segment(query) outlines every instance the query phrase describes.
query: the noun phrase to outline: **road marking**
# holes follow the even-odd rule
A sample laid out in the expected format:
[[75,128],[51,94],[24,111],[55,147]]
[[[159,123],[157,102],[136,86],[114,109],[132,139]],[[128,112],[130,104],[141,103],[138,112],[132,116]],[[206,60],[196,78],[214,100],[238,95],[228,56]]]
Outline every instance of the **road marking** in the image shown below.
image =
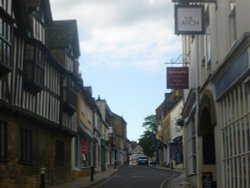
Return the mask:
[[176,176],[176,174],[173,175],[168,178],[167,178],[164,180],[163,181],[160,186],[160,188],[163,188],[164,184],[169,180]]
[[144,176],[130,176],[133,178],[142,178]]

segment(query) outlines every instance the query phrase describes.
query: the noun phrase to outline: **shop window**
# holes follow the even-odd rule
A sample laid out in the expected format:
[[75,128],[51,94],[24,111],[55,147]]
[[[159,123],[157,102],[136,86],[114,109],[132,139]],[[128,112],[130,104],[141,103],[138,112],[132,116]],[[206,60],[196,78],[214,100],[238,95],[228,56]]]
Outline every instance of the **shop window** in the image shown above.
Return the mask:
[[5,121],[1,121],[0,119],[0,160],[6,160],[7,158],[7,123]]
[[64,164],[64,142],[59,140],[56,140],[56,163],[60,164]]
[[196,136],[195,138],[196,132],[194,119],[193,118],[191,122],[188,126],[187,129],[188,139],[187,137],[188,151],[188,167],[187,165],[188,170],[188,174],[190,175],[195,174],[197,170],[196,163],[196,154],[197,156],[196,147]]
[[29,130],[22,128],[20,130],[20,140],[21,138],[20,143],[20,162],[29,163],[33,162],[32,161],[32,132]]
[[64,110],[67,112],[72,115],[75,112],[76,108],[76,91],[75,93],[76,87],[75,80],[69,76],[65,78],[63,84],[63,98]]
[[80,168],[81,163],[80,158],[81,154],[80,147],[79,138],[77,135],[74,139],[75,143],[75,166],[76,168]]
[[39,47],[36,45],[27,43],[25,47],[24,66],[24,88],[32,93],[36,94],[36,93],[40,91],[44,85],[45,66],[46,56],[45,52]]
[[12,68],[11,54],[12,46],[12,26],[2,18],[0,18],[0,78],[10,72]]

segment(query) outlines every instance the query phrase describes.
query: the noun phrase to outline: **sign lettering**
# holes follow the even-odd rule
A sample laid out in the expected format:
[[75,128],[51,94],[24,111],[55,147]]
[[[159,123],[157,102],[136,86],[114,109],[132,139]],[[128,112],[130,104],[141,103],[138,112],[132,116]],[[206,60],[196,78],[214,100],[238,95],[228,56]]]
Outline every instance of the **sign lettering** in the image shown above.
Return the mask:
[[204,7],[200,5],[175,5],[175,33],[178,34],[204,34]]

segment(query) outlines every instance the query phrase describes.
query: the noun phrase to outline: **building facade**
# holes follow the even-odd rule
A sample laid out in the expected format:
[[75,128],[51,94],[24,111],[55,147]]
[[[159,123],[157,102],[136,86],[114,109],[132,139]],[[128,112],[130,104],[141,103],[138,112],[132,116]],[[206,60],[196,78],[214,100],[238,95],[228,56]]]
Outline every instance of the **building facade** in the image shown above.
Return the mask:
[[183,168],[183,128],[177,124],[178,121],[181,117],[181,113],[183,109],[183,105],[182,92],[178,91],[173,91],[170,93],[166,93],[164,101],[161,104],[156,110],[156,114],[157,120],[159,124],[158,126],[159,136],[160,147],[158,147],[159,159],[159,164],[165,166],[173,168]]
[[[46,175],[46,184],[51,185],[71,180],[71,139],[76,133],[76,84],[79,64],[77,60],[80,55],[76,23],[74,20],[57,22],[52,20],[50,9],[49,1],[33,1],[5,0],[0,2],[0,39],[1,56],[0,69],[0,159],[0,187],[40,187],[40,176],[43,170]],[[57,38],[53,38],[54,32],[59,27],[70,32],[68,36],[62,35],[62,32],[57,33]]]
[[212,182],[209,186],[224,188],[245,188],[250,187],[250,144],[249,101],[250,97],[249,92],[249,31],[250,31],[249,20],[250,14],[248,10],[250,7],[250,2],[242,0],[217,0],[217,3],[204,3],[205,23],[205,35],[183,36],[183,54],[189,57],[190,83],[190,89],[185,92],[185,103],[183,113],[185,128],[185,143],[187,144],[185,152],[186,168],[186,173],[189,180],[192,185],[198,187],[204,187],[208,179]]
[[111,119],[112,130],[111,134],[113,141],[113,147],[115,154],[114,152],[115,157],[115,161],[122,165],[126,162],[127,162],[126,143],[127,137],[127,124],[125,120],[120,116],[114,113],[112,113],[112,121]]

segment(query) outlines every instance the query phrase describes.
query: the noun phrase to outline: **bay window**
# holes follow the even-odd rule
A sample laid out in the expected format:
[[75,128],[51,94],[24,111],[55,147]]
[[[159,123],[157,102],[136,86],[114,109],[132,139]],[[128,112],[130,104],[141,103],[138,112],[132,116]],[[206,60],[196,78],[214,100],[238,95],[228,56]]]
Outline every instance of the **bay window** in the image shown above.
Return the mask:
[[74,79],[70,76],[66,76],[64,79],[63,84],[63,98],[64,110],[70,114],[73,114],[75,112],[76,106],[76,94],[75,89],[76,91],[76,84]]
[[1,77],[7,74],[11,70],[12,66],[11,58],[12,42],[12,26],[2,18],[0,16],[0,77]]
[[28,90],[33,93],[36,93],[40,91],[44,85],[45,64],[46,59],[46,55],[42,48],[35,44],[29,43],[27,43],[25,47],[24,64],[24,87],[27,91]]

